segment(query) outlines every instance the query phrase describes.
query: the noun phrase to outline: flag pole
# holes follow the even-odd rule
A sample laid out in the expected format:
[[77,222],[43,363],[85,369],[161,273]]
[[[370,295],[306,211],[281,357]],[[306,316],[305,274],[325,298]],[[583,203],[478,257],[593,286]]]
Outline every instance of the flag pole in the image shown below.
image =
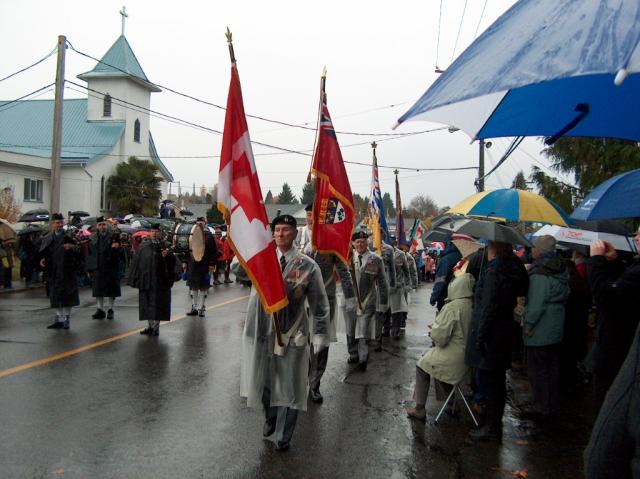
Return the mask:
[[[317,117],[316,134],[314,140],[313,151],[315,156],[315,154],[320,128],[320,120],[322,113],[322,106],[326,101],[326,83],[327,69],[324,65],[321,78],[320,89],[320,99],[318,113]],[[306,181],[313,184],[312,185],[315,192],[315,179],[313,173],[314,158],[312,155],[312,162]]]
[[[281,333],[280,328],[279,319],[282,309],[273,313],[273,321],[276,338],[277,342],[280,347],[284,347],[285,346],[283,342]],[[234,49],[232,41],[232,33],[228,26],[225,35],[227,40],[230,58],[232,68],[236,68],[236,61]],[[230,226],[228,222],[230,220],[226,219],[228,233],[230,230]]]

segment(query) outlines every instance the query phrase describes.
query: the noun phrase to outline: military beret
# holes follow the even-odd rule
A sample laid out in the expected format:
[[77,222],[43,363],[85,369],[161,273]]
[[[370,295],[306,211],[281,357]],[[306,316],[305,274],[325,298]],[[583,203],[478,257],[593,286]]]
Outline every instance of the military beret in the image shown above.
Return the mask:
[[196,221],[201,221],[206,222],[206,218],[202,216],[198,217],[197,216]]
[[106,220],[104,216],[100,216],[96,218],[96,224],[104,222],[106,222]]
[[53,213],[51,217],[51,220],[64,220],[64,216],[60,213]]
[[369,235],[366,231],[358,231],[352,234],[352,241],[354,241],[358,239],[366,239],[370,236]]
[[312,211],[313,207],[313,203],[309,203],[305,208],[306,213],[307,212]]
[[151,226],[151,230],[161,230],[161,225],[158,223],[153,223]]
[[278,216],[272,220],[271,227],[272,231],[275,230],[275,226],[281,224],[283,224],[288,225],[294,228],[297,228],[297,222],[296,220],[293,216],[286,214]]
[[66,235],[64,235],[62,239],[63,244],[77,244],[75,240],[71,237]]

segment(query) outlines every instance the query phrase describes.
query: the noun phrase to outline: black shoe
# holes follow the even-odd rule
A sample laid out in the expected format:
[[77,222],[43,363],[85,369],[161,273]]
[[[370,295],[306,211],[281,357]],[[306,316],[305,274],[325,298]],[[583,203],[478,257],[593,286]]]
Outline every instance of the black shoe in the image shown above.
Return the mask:
[[159,336],[159,326],[156,327],[151,330],[151,335],[156,337]]
[[148,327],[139,332],[142,335],[152,335],[153,329],[149,327]]
[[263,429],[263,435],[264,437],[268,437],[272,435],[275,431],[276,425],[276,418],[271,418],[273,419],[267,419],[264,424]]
[[205,317],[205,308],[201,308],[199,311],[198,316],[201,317]]
[[213,284],[216,285],[221,285],[222,283],[221,281],[215,280]]
[[290,443],[287,441],[278,441],[276,444],[276,451],[281,452],[283,452],[287,451],[290,447]]
[[383,350],[382,346],[381,341],[377,343],[374,349],[375,352],[381,352]]
[[63,329],[68,330],[70,327],[70,320],[69,316],[67,316],[62,324],[63,324]]
[[62,329],[64,325],[64,323],[60,321],[55,321],[55,322],[48,326],[47,325],[47,329]]
[[198,315],[198,311],[194,308],[193,308],[188,312],[187,311],[186,316],[196,316]]
[[367,362],[360,362],[358,367],[359,367],[360,370],[364,372],[367,368]]
[[100,320],[105,318],[106,316],[105,311],[99,308],[98,308],[94,314],[92,316],[93,319],[97,319]]
[[113,309],[109,309],[107,313],[107,319],[109,320],[113,320],[114,318],[114,313]]
[[349,365],[350,364],[354,364],[358,362],[358,357],[356,356],[350,356],[347,361]]
[[233,281],[229,279],[225,279],[224,282],[225,284],[229,284],[233,283]]
[[315,402],[316,403],[322,403],[323,401],[323,397],[319,390],[310,389],[310,393],[309,393],[311,401]]

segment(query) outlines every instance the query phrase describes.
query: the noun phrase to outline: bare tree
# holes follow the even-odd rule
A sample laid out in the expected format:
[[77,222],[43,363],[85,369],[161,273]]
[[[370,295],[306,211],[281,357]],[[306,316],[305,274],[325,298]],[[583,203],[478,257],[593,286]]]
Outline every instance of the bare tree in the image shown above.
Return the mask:
[[439,208],[435,202],[428,196],[424,195],[419,195],[413,198],[412,198],[407,207],[405,208],[403,213],[405,217],[417,218],[422,220],[439,213]]

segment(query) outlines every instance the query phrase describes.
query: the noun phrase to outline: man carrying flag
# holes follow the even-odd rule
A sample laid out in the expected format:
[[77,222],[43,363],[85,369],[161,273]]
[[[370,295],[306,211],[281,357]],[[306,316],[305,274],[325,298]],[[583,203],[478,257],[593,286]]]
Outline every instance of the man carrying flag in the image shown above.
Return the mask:
[[[356,301],[351,275],[347,266],[350,260],[350,239],[354,223],[354,211],[352,194],[346,171],[328,109],[325,89],[326,70],[321,78],[321,94],[318,135],[310,174],[314,180],[315,199],[312,208],[308,208],[308,223],[311,228],[310,243],[304,252],[310,256],[320,267],[330,307],[330,339],[336,342],[336,276],[339,276],[346,303],[345,314],[355,320]],[[319,390],[321,377],[326,369],[328,357],[328,347],[317,353],[312,345],[311,354],[310,381],[310,399],[315,402],[322,402],[323,398]]]
[[246,397],[249,408],[263,406],[266,420],[263,430],[265,438],[275,434],[276,450],[287,451],[296,423],[298,410],[306,410],[308,383],[309,349],[308,340],[309,326],[304,305],[307,300],[314,317],[314,346],[319,350],[328,343],[327,333],[329,309],[319,268],[314,262],[292,247],[297,232],[295,219],[290,216],[279,216],[272,222],[270,231],[253,157],[231,38],[231,32],[227,31],[232,67],[223,138],[218,187],[218,208],[223,214],[228,227],[227,240],[250,278],[254,287],[249,303],[243,336],[243,357],[241,373],[241,396]]

